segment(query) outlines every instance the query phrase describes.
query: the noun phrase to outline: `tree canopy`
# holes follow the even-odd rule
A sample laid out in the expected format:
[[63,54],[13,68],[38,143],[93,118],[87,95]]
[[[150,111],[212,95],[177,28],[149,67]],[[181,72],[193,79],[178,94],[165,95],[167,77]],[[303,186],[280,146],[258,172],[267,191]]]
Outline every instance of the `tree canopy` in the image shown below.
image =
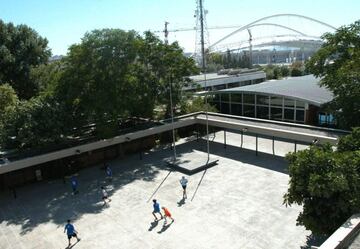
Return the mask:
[[360,212],[360,132],[360,128],[355,128],[351,134],[341,138],[339,142],[338,150],[335,151],[330,145],[320,146],[312,146],[308,149],[294,153],[289,153],[286,157],[290,164],[289,169],[290,180],[288,190],[284,197],[284,203],[290,205],[295,203],[303,206],[303,210],[299,215],[297,219],[298,224],[304,226],[315,234],[322,235],[329,235],[332,233],[352,215]]
[[323,35],[324,43],[322,46],[307,64],[308,70],[316,76],[321,78],[320,82],[322,86],[326,87],[332,91],[334,95],[334,99],[329,106],[334,113],[340,126],[344,128],[348,128],[355,127],[360,125],[360,20],[353,24],[339,28],[335,33],[327,33]]
[[47,47],[48,41],[40,36],[36,31],[25,25],[20,25],[16,26],[11,23],[5,23],[0,19],[0,84],[5,83],[9,83],[14,89],[20,99],[28,99],[38,94],[38,89],[35,83],[30,80],[30,72],[32,68],[47,62],[49,57],[51,54],[50,49]]

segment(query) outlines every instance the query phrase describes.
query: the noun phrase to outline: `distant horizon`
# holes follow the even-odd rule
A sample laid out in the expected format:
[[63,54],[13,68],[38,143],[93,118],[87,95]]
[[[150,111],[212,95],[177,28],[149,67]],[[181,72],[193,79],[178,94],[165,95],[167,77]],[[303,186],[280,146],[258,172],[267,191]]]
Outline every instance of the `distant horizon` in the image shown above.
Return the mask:
[[[15,25],[24,24],[32,28],[49,41],[48,45],[54,55],[66,55],[69,47],[73,44],[79,43],[86,32],[90,32],[95,29],[110,28],[117,28],[125,30],[134,30],[140,34],[147,30],[154,31],[163,40],[164,21],[169,21],[168,30],[195,28],[196,22],[194,15],[196,8],[196,0],[186,1],[176,4],[163,0],[145,1],[137,0],[126,2],[111,0],[84,0],[74,2],[70,0],[59,1],[51,0],[35,0],[31,1],[13,0],[1,0],[0,5],[0,19],[7,23],[11,21]],[[324,0],[314,1],[306,0],[299,2],[289,2],[285,0],[267,1],[247,1],[227,0],[220,3],[215,0],[204,0],[204,7],[208,12],[206,19],[208,27],[236,25],[244,25],[266,16],[283,13],[289,13],[307,16],[329,24],[336,28],[353,23],[359,19],[360,1],[350,0],[329,2]],[[319,36],[331,30],[323,26],[308,21],[304,19],[288,17],[279,17],[265,21],[273,23],[284,25],[300,31],[308,35]],[[185,53],[192,53],[195,49],[196,32],[192,31],[169,32],[169,42],[178,41]],[[250,28],[254,38],[269,35],[289,33],[290,32],[274,26]],[[211,44],[235,30],[236,29],[209,29],[209,39]],[[248,39],[248,32],[242,32],[228,39],[225,43],[234,43]]]

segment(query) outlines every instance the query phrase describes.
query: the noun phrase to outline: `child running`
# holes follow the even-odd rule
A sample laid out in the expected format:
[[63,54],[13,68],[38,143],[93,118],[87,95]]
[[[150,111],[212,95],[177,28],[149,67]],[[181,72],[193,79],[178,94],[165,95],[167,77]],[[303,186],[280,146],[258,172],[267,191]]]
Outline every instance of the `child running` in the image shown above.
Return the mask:
[[104,204],[105,206],[107,202],[105,201],[108,200],[108,202],[111,202],[111,200],[108,196],[108,194],[105,188],[105,187],[102,186],[101,188],[102,192],[102,199],[104,202],[103,206]]
[[155,221],[159,220],[158,219],[155,214],[155,213],[159,213],[161,215],[161,219],[163,219],[163,215],[162,215],[160,210],[160,206],[156,199],[153,199],[153,211],[152,213],[155,218]]
[[187,196],[186,189],[188,181],[185,177],[186,176],[182,176],[181,180],[180,178],[180,183],[183,189],[183,199],[187,199]]
[[70,222],[70,220],[67,220],[67,224],[66,224],[64,229],[64,233],[67,232],[68,241],[69,241],[68,247],[72,246],[71,245],[71,238],[74,237],[76,238],[79,243],[80,239],[80,238],[77,237],[77,232],[74,227]]
[[166,220],[167,217],[171,219],[173,223],[174,221],[174,220],[171,215],[171,214],[167,208],[166,207],[162,207],[162,208],[164,212],[165,221],[164,224],[168,223],[167,222],[167,218]]

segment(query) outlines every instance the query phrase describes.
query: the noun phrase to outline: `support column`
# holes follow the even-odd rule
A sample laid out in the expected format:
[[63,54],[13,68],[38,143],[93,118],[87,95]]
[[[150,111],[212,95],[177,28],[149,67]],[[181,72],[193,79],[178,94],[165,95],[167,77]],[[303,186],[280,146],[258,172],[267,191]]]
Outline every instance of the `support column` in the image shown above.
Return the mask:
[[297,141],[295,141],[294,146],[294,152],[297,152]]
[[226,150],[226,130],[224,130],[224,147]]
[[243,131],[241,131],[241,143],[240,148],[244,147],[243,146]]
[[274,140],[275,142],[274,137],[273,135],[272,140],[272,147],[273,155],[275,155]]
[[256,157],[258,154],[258,134],[256,134]]

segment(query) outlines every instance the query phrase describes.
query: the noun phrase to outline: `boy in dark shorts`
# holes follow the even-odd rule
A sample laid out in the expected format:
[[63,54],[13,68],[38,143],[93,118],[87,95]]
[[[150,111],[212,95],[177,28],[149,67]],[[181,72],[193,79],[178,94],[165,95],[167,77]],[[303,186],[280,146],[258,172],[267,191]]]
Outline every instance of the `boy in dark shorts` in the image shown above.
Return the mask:
[[80,239],[80,238],[77,237],[77,232],[74,227],[70,222],[70,220],[67,220],[67,223],[64,229],[64,234],[66,230],[68,239],[69,242],[68,247],[70,247],[71,243],[71,238],[74,237],[76,238],[79,243]]
[[163,216],[160,211],[160,206],[158,202],[157,203],[156,199],[153,199],[153,211],[152,213],[155,218],[155,221],[159,220],[158,219],[155,214],[155,213],[159,213],[161,215],[161,219],[163,219]]
[[182,176],[181,180],[180,178],[180,183],[183,189],[183,199],[186,199],[187,197],[186,189],[188,181],[185,177],[186,176]]

